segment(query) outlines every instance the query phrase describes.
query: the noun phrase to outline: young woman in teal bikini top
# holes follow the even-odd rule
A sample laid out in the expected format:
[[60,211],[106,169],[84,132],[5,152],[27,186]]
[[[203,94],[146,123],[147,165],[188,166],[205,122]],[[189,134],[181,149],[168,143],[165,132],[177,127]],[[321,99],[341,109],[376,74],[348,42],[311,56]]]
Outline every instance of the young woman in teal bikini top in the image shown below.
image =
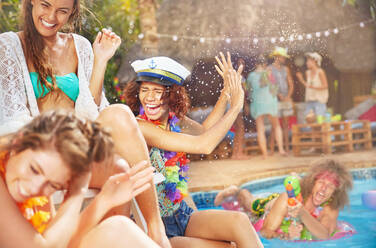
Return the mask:
[[[55,76],[56,80],[56,84],[57,88],[74,102],[75,102],[78,96],[79,92],[79,80],[76,74],[72,72],[67,74],[63,76]],[[51,92],[52,91],[45,86],[46,85],[40,86],[42,85],[38,80],[38,74],[35,72],[30,72],[30,77],[34,91],[35,95],[37,99],[45,97],[47,94]],[[47,77],[47,82],[52,83],[51,77]]]

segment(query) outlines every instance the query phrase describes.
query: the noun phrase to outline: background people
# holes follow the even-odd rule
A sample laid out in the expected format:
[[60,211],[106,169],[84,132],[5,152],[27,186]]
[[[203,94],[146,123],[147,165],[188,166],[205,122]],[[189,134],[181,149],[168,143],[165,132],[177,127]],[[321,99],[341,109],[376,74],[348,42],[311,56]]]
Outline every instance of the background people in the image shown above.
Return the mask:
[[274,60],[272,64],[267,67],[271,72],[278,86],[278,91],[277,96],[279,101],[278,104],[279,117],[281,117],[282,121],[283,139],[286,152],[289,152],[289,133],[288,126],[289,116],[293,115],[292,95],[294,88],[293,84],[293,80],[289,68],[285,64],[286,60],[289,56],[286,49],[281,47],[276,47],[270,55]]
[[307,69],[305,73],[305,80],[301,72],[297,72],[296,76],[301,84],[302,83],[305,87],[305,95],[306,107],[304,113],[305,118],[312,110],[316,117],[320,116],[324,117],[327,109],[326,104],[328,100],[328,85],[327,78],[325,72],[321,67],[322,58],[321,55],[315,52],[310,53],[306,53],[307,61],[306,60]]
[[252,99],[250,108],[252,117],[256,120],[257,140],[264,158],[268,155],[266,146],[265,127],[265,118],[268,118],[272,126],[272,132],[275,133],[274,137],[278,145],[279,154],[286,155],[286,154],[283,148],[282,133],[278,118],[278,99],[277,101],[278,86],[269,69],[266,68],[267,63],[265,57],[259,56],[256,62],[256,69],[248,75],[247,82],[247,87],[251,93],[250,94]]
[[256,62],[256,69],[250,73],[247,79],[247,87],[250,91],[252,100],[250,106],[252,117],[256,120],[257,136],[258,143],[264,158],[267,158],[267,150],[265,132],[265,126],[264,122],[267,117],[272,125],[272,132],[276,134],[274,136],[278,145],[279,153],[283,155],[286,154],[283,148],[282,132],[278,118],[278,99],[277,101],[278,86],[269,69],[267,69],[267,62],[264,56],[259,56]]

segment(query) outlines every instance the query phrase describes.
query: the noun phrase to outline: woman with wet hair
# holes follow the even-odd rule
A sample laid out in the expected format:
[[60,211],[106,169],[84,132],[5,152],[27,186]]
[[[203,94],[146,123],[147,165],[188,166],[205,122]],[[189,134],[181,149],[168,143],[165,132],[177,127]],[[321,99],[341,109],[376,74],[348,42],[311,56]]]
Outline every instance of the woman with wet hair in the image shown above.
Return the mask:
[[296,201],[297,205],[292,207],[288,205],[288,197],[287,193],[273,193],[266,196],[258,197],[254,195],[246,189],[241,189],[233,185],[218,193],[215,199],[215,205],[227,204],[226,199],[236,200],[238,208],[246,211],[251,221],[257,228],[261,228],[260,233],[266,238],[274,238],[278,237],[291,240],[298,239],[306,240],[327,239],[336,234],[342,228],[338,228],[337,223],[338,214],[349,202],[348,192],[352,187],[352,176],[342,164],[334,160],[320,160],[313,165],[304,177],[300,179],[301,193],[303,202]]
[[[352,177],[348,170],[340,162],[333,160],[321,160],[310,168],[309,172],[300,180],[303,203],[297,201],[297,205],[292,207],[287,204],[287,193],[282,193],[275,202],[265,220],[261,233],[265,238],[272,238],[280,235],[276,231],[283,226],[288,230],[285,238],[292,239],[298,239],[303,236],[307,239],[327,239],[334,235],[337,230],[337,220],[339,212],[349,202],[348,193],[352,186]],[[289,216],[300,219],[300,223],[293,225],[284,221],[285,216]]]
[[[197,123],[186,116],[189,106],[188,96],[183,85],[186,78],[190,73],[186,68],[174,60],[167,57],[155,57],[131,63],[137,74],[136,82],[129,83],[125,89],[126,101],[132,110],[138,113],[138,121],[142,132],[150,149],[150,159],[155,169],[166,177],[165,181],[157,185],[157,190],[160,210],[167,234],[173,247],[231,247],[231,242],[235,243],[237,247],[262,247],[262,244],[245,214],[238,212],[234,212],[216,210],[194,211],[183,199],[188,194],[187,173],[189,161],[186,157],[186,153],[209,154],[224,137],[233,124],[243,106],[244,94],[241,84],[242,65],[237,72],[232,67],[230,54],[226,59],[221,53],[222,60],[217,58],[218,63],[217,70],[224,79],[224,88],[212,112],[202,124]],[[227,103],[231,104],[229,110],[225,113]]]
[[[80,215],[80,212],[85,192],[88,188],[92,163],[99,163],[103,165],[114,162],[113,143],[109,134],[96,123],[77,118],[73,113],[49,111],[37,117],[27,125],[14,134],[2,138],[2,144],[0,148],[0,199],[2,206],[0,213],[1,223],[1,229],[8,231],[0,233],[0,243],[5,247],[55,247],[95,247],[159,247],[149,238],[129,219],[123,216],[113,216],[99,223],[109,210],[128,201],[133,197],[150,187],[149,181],[152,176],[152,168],[145,169],[146,162],[141,163],[131,169],[126,173],[115,174],[107,180],[98,194]],[[59,190],[66,191],[63,201],[55,215],[50,195]]]
[[[143,160],[149,160],[146,144],[133,115],[126,105],[109,105],[102,91],[104,75],[108,61],[114,54],[121,42],[120,38],[110,30],[104,29],[98,34],[92,46],[86,38],[77,34],[60,32],[69,27],[71,32],[79,25],[81,0],[26,0],[22,3],[23,25],[22,30],[18,32],[7,32],[0,34],[0,71],[2,76],[0,80],[0,135],[14,132],[39,114],[51,109],[66,109],[74,112],[79,116],[98,121],[102,127],[107,127],[113,139],[115,151],[129,163],[131,167]],[[155,189],[154,185],[137,198],[139,204],[146,221],[149,235],[160,244],[170,248],[158,210]],[[102,170],[97,166],[93,166],[93,172],[90,187],[100,188],[110,175],[124,170],[118,166],[114,168],[108,167]]]

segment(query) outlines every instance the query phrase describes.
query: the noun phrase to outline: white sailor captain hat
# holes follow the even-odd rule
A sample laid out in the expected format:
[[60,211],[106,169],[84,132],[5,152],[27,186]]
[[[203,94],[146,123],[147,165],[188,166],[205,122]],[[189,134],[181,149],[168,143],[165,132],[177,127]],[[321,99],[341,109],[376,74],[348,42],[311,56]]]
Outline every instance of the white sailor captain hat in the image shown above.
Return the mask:
[[134,61],[131,65],[137,74],[136,82],[140,82],[145,81],[150,82],[154,82],[166,86],[170,86],[174,84],[182,85],[184,81],[190,73],[184,66],[172,59],[164,56],[155,57],[149,58],[142,60],[138,60]]

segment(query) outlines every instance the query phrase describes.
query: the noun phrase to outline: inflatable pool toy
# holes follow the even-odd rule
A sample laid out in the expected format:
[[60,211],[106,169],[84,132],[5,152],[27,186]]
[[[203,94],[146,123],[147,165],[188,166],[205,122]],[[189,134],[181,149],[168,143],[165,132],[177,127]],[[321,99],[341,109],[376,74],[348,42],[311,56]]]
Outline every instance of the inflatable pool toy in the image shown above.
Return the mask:
[[[342,221],[337,221],[337,226],[336,231],[334,231],[329,239],[324,239],[326,240],[320,239],[314,239],[310,233],[308,232],[306,228],[304,228],[301,235],[301,239],[295,240],[289,240],[289,242],[314,242],[332,240],[338,239],[351,236],[356,233],[356,231],[354,227],[350,224],[346,222]],[[260,219],[260,220],[253,224],[254,227],[257,233],[260,231],[264,223],[264,219]],[[282,229],[278,230],[278,233],[283,233],[285,232],[281,230]]]
[[236,196],[228,196],[222,201],[221,205],[225,210],[242,211],[243,211],[243,209],[240,205],[236,198]]
[[371,191],[364,192],[362,195],[362,201],[363,205],[371,209],[376,210],[376,190],[369,190]]

